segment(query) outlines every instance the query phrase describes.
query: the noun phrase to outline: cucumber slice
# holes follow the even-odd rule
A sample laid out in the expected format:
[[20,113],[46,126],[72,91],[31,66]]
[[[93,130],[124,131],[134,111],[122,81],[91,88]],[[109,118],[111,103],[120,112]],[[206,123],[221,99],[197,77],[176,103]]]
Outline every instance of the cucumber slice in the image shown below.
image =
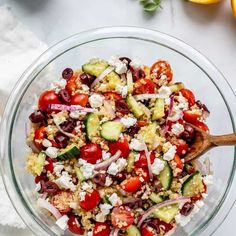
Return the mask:
[[141,107],[135,99],[130,95],[129,97],[128,95],[127,102],[127,103],[132,112],[136,118],[140,118],[144,113]]
[[173,176],[172,171],[168,163],[166,162],[165,161],[165,166],[163,170],[161,172],[159,176],[159,179],[161,183],[164,190],[166,190],[170,189],[171,184],[172,182]]
[[61,161],[71,159],[78,156],[80,152],[79,148],[74,144],[72,144],[68,146],[64,149],[58,154],[57,159]]
[[154,218],[158,218],[163,221],[167,223],[170,223],[175,217],[178,214],[179,210],[178,205],[174,204],[176,205],[172,205],[160,208],[161,209],[156,209],[153,214]]
[[120,122],[112,121],[108,121],[104,123],[103,123],[101,127],[101,136],[105,139],[111,141],[117,141],[119,138],[122,131],[122,127],[123,127],[121,123]]
[[134,86],[132,73],[129,71],[128,70],[127,77],[127,85],[128,93],[132,94],[133,90],[133,86]]
[[153,109],[152,120],[157,120],[165,116],[164,107],[164,99],[159,98],[156,100],[155,107]]
[[132,225],[130,227],[126,229],[126,236],[141,236],[141,234],[138,228],[136,227],[138,226]]
[[75,168],[74,166],[75,170],[78,180],[81,182],[85,181],[86,179],[81,171],[79,167],[75,166]]
[[108,85],[109,89],[113,90],[115,89],[117,85],[121,85],[121,80],[119,75],[113,71],[107,75],[106,78],[108,82]]
[[95,60],[91,62],[83,65],[82,68],[83,72],[84,72],[97,77],[108,67],[108,63],[106,61],[102,60]]
[[89,113],[91,114],[88,114],[85,120],[85,125],[87,138],[90,140],[94,137],[99,135],[99,130],[98,130],[100,126],[100,123],[98,115],[94,113]]
[[204,186],[202,181],[202,177],[199,171],[196,171],[196,172],[189,176],[185,181],[182,186],[182,192],[183,196],[193,197],[204,191]]
[[127,172],[130,173],[133,171],[135,160],[135,152],[130,152],[127,160]]
[[169,86],[170,90],[171,88],[172,93],[178,92],[179,91],[184,88],[185,88],[184,84],[180,82],[178,82],[174,84]]
[[159,203],[163,202],[163,198],[159,195],[155,193],[151,193],[151,195],[149,197],[153,202],[158,204]]

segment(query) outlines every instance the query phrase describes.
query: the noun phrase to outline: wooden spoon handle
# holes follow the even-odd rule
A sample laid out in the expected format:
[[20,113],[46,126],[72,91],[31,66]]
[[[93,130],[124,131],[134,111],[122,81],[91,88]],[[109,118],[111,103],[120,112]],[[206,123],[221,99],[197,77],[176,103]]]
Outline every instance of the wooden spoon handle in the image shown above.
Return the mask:
[[236,145],[236,133],[232,133],[234,134],[221,135],[217,136],[211,136],[210,141],[213,144],[211,145],[218,146],[223,146],[232,145]]

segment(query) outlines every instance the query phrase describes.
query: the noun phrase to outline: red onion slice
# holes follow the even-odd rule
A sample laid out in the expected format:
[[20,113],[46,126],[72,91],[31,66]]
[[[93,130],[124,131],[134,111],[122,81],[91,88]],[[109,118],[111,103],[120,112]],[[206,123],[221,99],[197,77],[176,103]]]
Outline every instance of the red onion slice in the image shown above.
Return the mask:
[[134,96],[135,100],[139,101],[142,100],[140,101],[144,100],[153,99],[154,98],[155,99],[159,97],[159,95],[157,94],[138,94],[140,95],[136,95]]
[[193,160],[192,162],[196,170],[200,171],[201,175],[206,175],[207,174],[206,171],[207,173],[206,168],[199,160]]
[[108,112],[110,117],[112,118],[110,119],[114,119],[116,115],[115,116],[115,112],[112,106],[111,101],[105,100],[104,103],[104,109]]
[[165,125],[163,130],[164,134],[168,131],[168,127],[167,123],[172,113],[173,109],[174,101],[174,97],[172,96],[170,96],[170,101],[169,110],[166,118]]
[[46,200],[41,198],[40,197],[37,201],[38,206],[47,210],[54,216],[57,220],[62,217],[61,213],[51,204]]
[[116,68],[110,66],[104,70],[93,82],[91,85],[91,87],[93,87],[98,83],[106,76],[110,73]]
[[138,222],[138,227],[140,227],[145,220],[157,209],[170,205],[176,204],[182,202],[184,203],[189,201],[192,200],[188,197],[178,197],[178,198],[165,201],[159,204],[157,204],[147,210],[147,211],[143,213],[139,221]]
[[121,154],[121,152],[119,149],[112,157],[107,160],[104,161],[95,165],[94,170],[97,170],[106,169],[111,163],[117,161]]
[[153,174],[151,166],[150,153],[148,150],[146,143],[145,146],[145,150],[144,148],[146,159],[147,157],[147,161],[148,167],[149,177],[152,182],[153,178]]
[[79,111],[83,112],[90,113],[97,111],[96,109],[83,107],[78,105],[71,105],[71,106],[60,104],[50,104],[49,107],[49,109],[56,110],[65,111],[63,110],[70,111]]
[[116,228],[114,229],[110,232],[109,236],[117,236],[119,232],[119,230],[120,229]]

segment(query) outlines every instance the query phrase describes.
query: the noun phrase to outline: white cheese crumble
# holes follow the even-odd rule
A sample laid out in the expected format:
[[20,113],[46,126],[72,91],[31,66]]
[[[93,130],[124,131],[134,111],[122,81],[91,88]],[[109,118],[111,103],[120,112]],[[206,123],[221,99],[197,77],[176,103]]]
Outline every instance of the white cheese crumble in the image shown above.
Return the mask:
[[136,153],[134,154],[135,160],[136,163],[140,158],[140,153]]
[[67,223],[69,219],[67,215],[63,215],[63,216],[59,218],[56,222],[56,226],[57,224],[62,230],[66,230],[68,227]]
[[77,208],[78,210],[78,203],[76,202],[71,202],[70,205],[71,208],[76,210]]
[[56,158],[58,154],[58,149],[54,147],[48,147],[45,152],[47,156],[51,157],[52,158]]
[[204,183],[208,186],[213,184],[213,176],[211,175],[207,175],[203,177],[203,179]]
[[123,86],[119,84],[118,84],[115,89],[118,93],[120,93],[123,98],[127,97],[128,91],[128,90],[127,86]]
[[117,206],[122,204],[122,202],[118,195],[115,193],[113,193],[109,198],[110,203],[111,201],[112,206]]
[[152,165],[151,164],[151,169],[153,173],[153,174],[158,175],[159,175],[162,170],[163,170],[165,166],[165,162],[159,159],[160,158],[155,158],[155,159]]
[[103,150],[102,151],[102,158],[104,161],[109,159],[111,157],[111,153],[107,152]]
[[115,72],[119,74],[123,74],[127,72],[127,67],[126,63],[122,62],[121,59],[120,61],[118,56],[113,56],[111,57],[110,58],[108,62],[109,65],[115,67]]
[[126,118],[121,118],[120,121],[126,128],[128,128],[136,124],[137,123],[137,119],[136,118],[128,117]]
[[136,150],[136,151],[140,151],[145,150],[146,146],[144,142],[137,139],[133,138],[130,143],[129,146],[130,148]]
[[43,139],[42,144],[44,147],[48,147],[47,148],[52,146],[52,143],[47,139]]
[[87,234],[87,236],[93,236],[93,232],[92,231],[88,231]]
[[71,118],[75,119],[79,119],[81,115],[85,115],[87,113],[79,111],[78,110],[76,111],[71,111],[69,115]]
[[84,182],[81,187],[81,189],[85,191],[92,188],[87,182]]
[[105,203],[104,204],[100,204],[99,207],[101,211],[104,215],[108,215],[110,212],[110,210],[114,207],[112,205]]
[[104,101],[104,97],[98,94],[92,94],[89,98],[89,102],[92,108],[98,108],[102,106]]
[[80,158],[78,164],[81,166],[80,169],[85,178],[88,179],[92,177],[93,175],[94,167],[95,166],[91,164],[86,162],[86,161]]
[[116,163],[112,162],[107,171],[108,174],[112,175],[116,175],[119,171],[117,166]]
[[85,200],[86,192],[81,192],[79,193],[80,199],[80,201],[84,201]]
[[55,175],[59,177],[60,176],[63,169],[64,169],[64,165],[58,162],[57,162],[53,164],[54,166],[54,173],[57,174]]
[[107,173],[111,175],[115,175],[123,170],[124,170],[125,166],[126,168],[127,163],[126,159],[122,158],[119,158],[116,162],[112,162],[107,171]]
[[108,176],[107,175],[105,182],[105,186],[107,186],[107,187],[111,185],[113,183],[112,179]]
[[177,104],[178,109],[180,109],[187,110],[189,107],[188,101],[180,92],[180,95],[175,97],[177,100],[178,102],[178,106]]
[[119,158],[116,162],[117,168],[118,166],[118,171],[120,172],[124,170],[127,165],[127,160],[123,158]]
[[158,97],[161,98],[166,99],[170,97],[168,96],[170,96],[172,92],[170,88],[166,86],[162,86],[158,91]]
[[63,171],[61,177],[59,177],[59,178],[55,180],[55,182],[60,188],[69,189],[74,192],[76,190],[76,186],[74,185],[72,181],[72,177],[67,173],[69,172]]
[[184,126],[182,124],[176,123],[172,125],[172,127],[171,131],[174,135],[178,136],[182,133],[184,132]]
[[39,192],[41,189],[41,183],[39,181],[36,185],[35,190],[37,192]]
[[62,111],[56,114],[53,114],[53,120],[56,125],[59,125],[65,121],[66,121],[66,119],[65,112]]
[[164,152],[163,158],[164,160],[169,161],[173,159],[176,153],[176,147],[172,145],[171,146],[167,152],[165,154]]
[[64,79],[61,79],[52,83],[54,84],[52,86],[55,88],[55,92],[58,93],[59,93],[60,90],[65,88],[65,87],[67,83],[68,82]]
[[88,91],[91,89],[86,85],[84,84],[81,85],[82,90],[87,92]]

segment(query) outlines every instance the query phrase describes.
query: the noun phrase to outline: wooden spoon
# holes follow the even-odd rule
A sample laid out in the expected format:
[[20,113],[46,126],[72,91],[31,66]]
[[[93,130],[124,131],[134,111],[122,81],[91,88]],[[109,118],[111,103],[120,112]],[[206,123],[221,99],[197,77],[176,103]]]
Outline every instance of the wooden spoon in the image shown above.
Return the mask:
[[189,162],[197,158],[212,148],[219,146],[225,146],[232,145],[236,145],[236,133],[231,134],[221,135],[214,136],[209,134],[195,126],[191,124],[188,124],[195,129],[196,135],[194,143],[191,145],[190,150],[186,155],[184,158],[185,162]]

